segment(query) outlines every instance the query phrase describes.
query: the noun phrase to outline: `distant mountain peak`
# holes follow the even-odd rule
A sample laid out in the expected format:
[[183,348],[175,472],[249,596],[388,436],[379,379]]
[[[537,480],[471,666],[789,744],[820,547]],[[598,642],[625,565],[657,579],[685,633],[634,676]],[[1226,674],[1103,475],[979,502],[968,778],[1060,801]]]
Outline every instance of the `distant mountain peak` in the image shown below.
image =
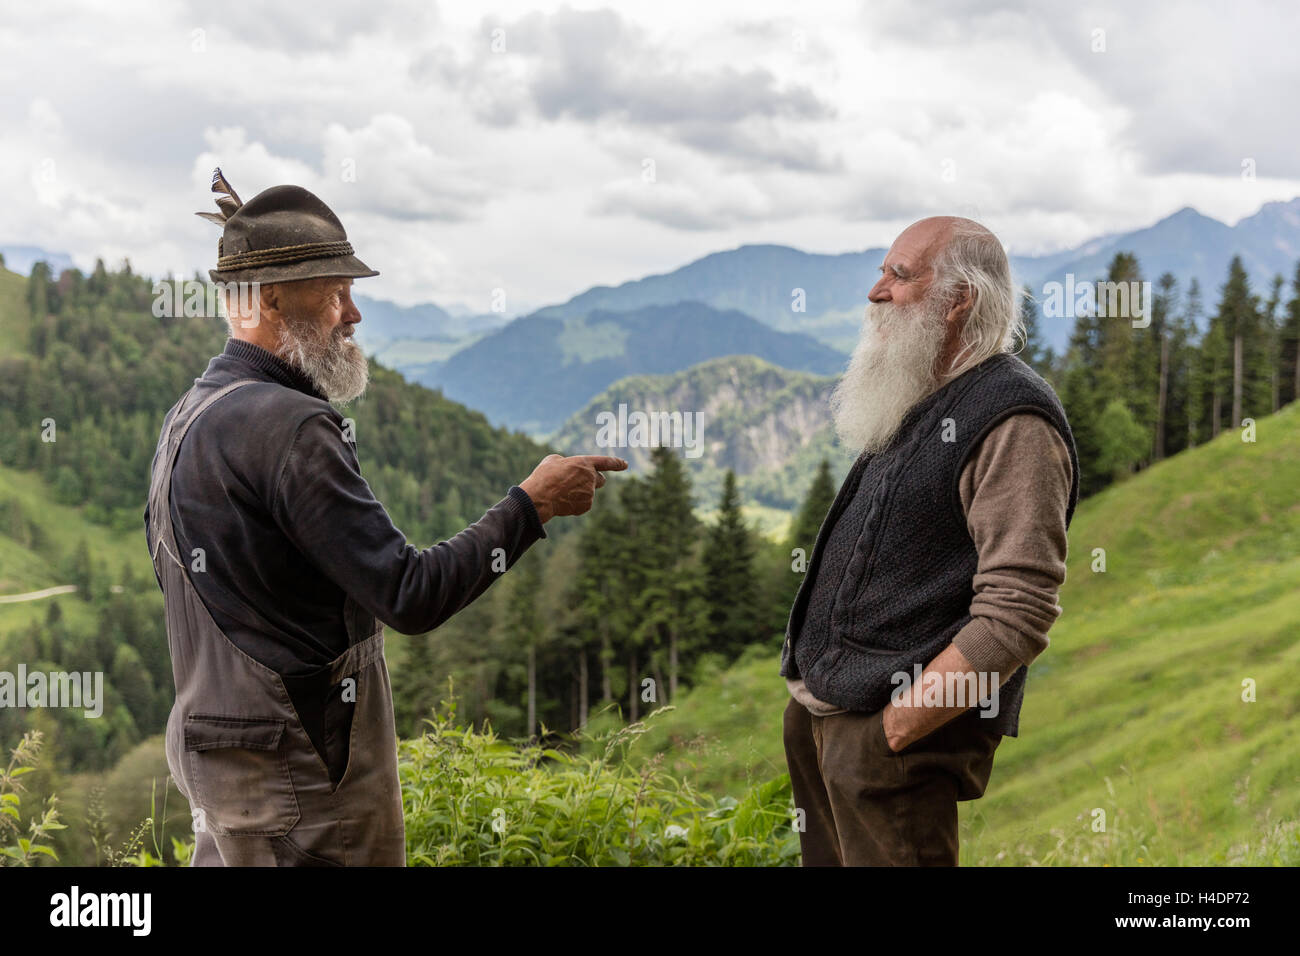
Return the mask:
[[58,276],[63,270],[75,268],[72,257],[64,252],[50,251],[40,247],[20,245],[0,246],[0,253],[4,260],[4,266],[8,271],[28,276],[35,263],[43,261],[48,264],[53,275]]
[[1265,223],[1300,228],[1300,197],[1296,197],[1289,200],[1275,200],[1264,203],[1257,212],[1240,220],[1237,224],[1238,228],[1245,224],[1260,224]]

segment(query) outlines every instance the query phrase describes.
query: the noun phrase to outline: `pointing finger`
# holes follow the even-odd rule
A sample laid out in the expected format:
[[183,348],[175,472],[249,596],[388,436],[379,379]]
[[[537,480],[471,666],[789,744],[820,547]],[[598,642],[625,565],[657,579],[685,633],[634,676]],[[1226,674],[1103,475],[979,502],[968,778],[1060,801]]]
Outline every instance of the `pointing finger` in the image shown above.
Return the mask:
[[584,464],[594,468],[598,471],[625,471],[629,466],[627,461],[623,459],[609,456],[586,455],[584,456],[574,456]]

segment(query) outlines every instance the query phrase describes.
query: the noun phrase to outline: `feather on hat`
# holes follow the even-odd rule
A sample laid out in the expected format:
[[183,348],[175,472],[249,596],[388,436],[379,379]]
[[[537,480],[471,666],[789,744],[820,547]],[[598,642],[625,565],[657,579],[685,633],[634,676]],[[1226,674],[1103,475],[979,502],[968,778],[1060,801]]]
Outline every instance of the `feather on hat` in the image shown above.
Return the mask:
[[325,203],[303,187],[288,185],[270,187],[244,203],[219,169],[214,169],[211,187],[219,213],[197,212],[197,216],[222,227],[223,232],[218,244],[218,268],[208,273],[217,282],[241,281],[283,282],[322,277],[368,277],[380,274],[357,258],[339,219]]
[[228,220],[243,204],[235,191],[226,180],[219,167],[214,169],[211,188],[213,192],[222,195],[215,200],[222,213],[198,212],[196,215],[223,227]]

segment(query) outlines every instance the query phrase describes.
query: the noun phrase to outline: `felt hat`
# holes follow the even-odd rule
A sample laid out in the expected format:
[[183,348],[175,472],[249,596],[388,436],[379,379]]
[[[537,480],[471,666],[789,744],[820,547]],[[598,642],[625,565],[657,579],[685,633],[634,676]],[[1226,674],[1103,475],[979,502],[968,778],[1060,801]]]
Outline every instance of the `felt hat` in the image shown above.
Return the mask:
[[380,275],[357,258],[339,219],[327,205],[311,192],[294,184],[270,187],[243,203],[217,167],[213,175],[212,187],[220,213],[196,213],[224,229],[218,244],[217,268],[208,272],[213,281],[276,283],[323,277],[370,277]]

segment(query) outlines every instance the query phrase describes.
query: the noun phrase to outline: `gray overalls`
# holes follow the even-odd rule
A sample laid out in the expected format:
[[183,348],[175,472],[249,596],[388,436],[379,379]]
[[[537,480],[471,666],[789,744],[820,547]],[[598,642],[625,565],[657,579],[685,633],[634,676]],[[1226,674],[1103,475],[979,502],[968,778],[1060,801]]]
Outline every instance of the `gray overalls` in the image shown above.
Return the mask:
[[348,764],[336,787],[303,726],[279,675],[238,649],[216,625],[191,582],[176,545],[169,506],[172,472],[181,442],[190,426],[209,406],[251,379],[224,386],[195,405],[193,389],[181,398],[155,453],[149,498],[151,556],[164,592],[166,623],[177,696],[165,730],[168,767],[193,812],[196,842],[192,866],[304,865],[405,865],[405,845],[390,680],[383,653],[383,626],[349,597],[344,605],[350,648],[329,664],[331,689],[355,707],[350,731]]

